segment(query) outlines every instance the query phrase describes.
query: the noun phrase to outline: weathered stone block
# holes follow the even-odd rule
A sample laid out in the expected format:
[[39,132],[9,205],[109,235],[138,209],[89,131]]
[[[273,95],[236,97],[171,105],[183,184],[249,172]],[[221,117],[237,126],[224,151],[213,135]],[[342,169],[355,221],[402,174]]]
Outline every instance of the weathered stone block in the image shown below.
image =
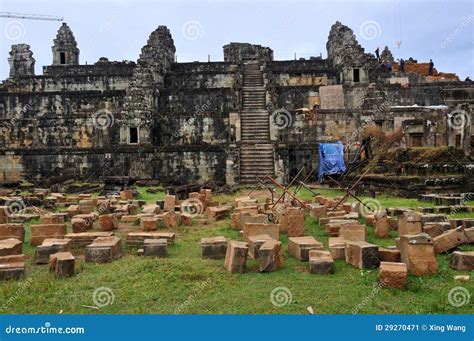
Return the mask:
[[132,190],[128,189],[120,191],[120,196],[121,200],[133,200],[134,196],[134,192]]
[[140,223],[142,231],[156,231],[158,227],[158,225],[159,219],[155,217],[142,217]]
[[281,243],[282,242],[270,239],[264,242],[261,246],[258,252],[258,256],[260,267],[260,272],[271,272],[275,271],[283,266],[283,260],[281,256]]
[[401,236],[397,245],[400,251],[401,257],[401,261],[406,264],[409,273],[417,276],[421,276],[436,273],[438,269],[437,261],[435,256],[432,238],[426,234],[422,233],[417,235],[405,235]]
[[66,239],[71,239],[73,247],[83,247],[88,245],[92,243],[96,238],[103,237],[109,237],[113,235],[113,232],[84,232],[80,233],[70,233],[65,236]]
[[442,234],[447,231],[451,229],[451,224],[448,222],[427,222],[423,227],[423,232],[428,234],[429,235],[433,238]]
[[227,245],[227,240],[222,236],[216,236],[218,237],[202,238],[201,241],[201,254],[202,258],[217,259],[224,259],[226,255]]
[[143,243],[143,256],[152,257],[164,258],[167,256],[167,252],[168,242],[166,239],[145,239]]
[[449,261],[449,265],[452,269],[465,271],[469,271],[474,270],[474,251],[467,252],[455,251],[450,255]]
[[405,287],[408,275],[407,265],[403,263],[389,262],[381,262],[380,264],[379,277],[379,281],[384,287],[388,287],[392,288],[401,289]]
[[421,216],[418,212],[410,211],[405,213],[399,217],[398,227],[398,231],[400,236],[405,235],[413,235],[418,234],[422,232]]
[[7,280],[12,279],[17,280],[25,276],[25,257],[22,253],[21,255],[13,255],[0,257],[0,280]]
[[339,237],[331,237],[328,242],[329,250],[334,260],[339,259],[345,259],[345,249],[346,245],[345,240]]
[[110,262],[117,259],[121,256],[121,242],[120,238],[113,236],[109,237],[100,237],[95,239],[90,245],[86,246],[85,255],[85,260],[88,262],[94,262],[99,263]]
[[64,217],[62,214],[50,213],[41,217],[41,220],[42,224],[63,224],[65,221]]
[[304,237],[292,237],[288,238],[288,251],[289,255],[297,259],[305,261],[309,260],[309,251],[314,250],[324,250],[324,245],[311,236],[306,236]]
[[246,239],[251,236],[256,235],[261,235],[265,234],[270,236],[271,238],[275,240],[279,240],[279,236],[280,226],[279,224],[263,224],[247,223],[243,225],[243,237]]
[[248,237],[247,242],[248,240],[249,250],[248,255],[250,258],[257,259],[259,258],[259,253],[258,253],[261,246],[262,245],[268,240],[274,240],[269,236],[265,234],[264,234],[262,235],[253,235]]
[[57,238],[59,239],[64,238],[67,232],[67,228],[66,224],[39,224],[37,225],[30,225],[31,236],[30,237],[30,244],[34,246],[40,245],[45,239],[52,238]]
[[244,242],[234,241],[228,241],[224,266],[226,270],[232,273],[241,273],[245,272],[247,256],[248,254],[248,244]]
[[376,238],[386,238],[390,237],[391,226],[390,226],[386,212],[382,211],[384,212],[380,212],[375,215],[375,234]]
[[73,276],[75,272],[75,258],[71,252],[60,252],[51,254],[49,261],[49,270],[55,273],[56,277],[60,278],[64,278]]
[[352,265],[361,269],[372,268],[379,266],[380,262],[378,255],[378,246],[368,243],[364,241],[346,241],[346,249],[345,258],[346,262]]
[[460,245],[467,243],[467,239],[463,229],[464,228],[460,227],[455,229],[449,230],[438,236],[433,238],[433,242],[434,248],[435,253],[441,253],[446,252],[455,248]]
[[4,256],[17,255],[22,254],[22,241],[19,240],[15,238],[7,238],[9,239],[4,239],[0,240],[0,256]]
[[365,226],[366,225],[354,224],[348,224],[350,225],[345,225],[339,229],[339,236],[345,240],[350,241],[365,241],[367,238],[367,230]]
[[71,239],[45,239],[42,244],[37,247],[35,251],[35,264],[47,264],[49,261],[51,253],[52,254],[60,252],[66,252],[71,251],[72,242]]
[[24,242],[25,232],[25,228],[24,230],[23,224],[13,223],[8,223],[6,224],[0,224],[0,239],[5,239],[14,238]]
[[145,239],[167,239],[169,246],[174,242],[175,238],[175,233],[171,232],[132,232],[127,234],[127,245],[133,247],[139,247],[139,248],[143,247],[143,243]]
[[231,208],[226,206],[217,206],[213,207],[209,207],[206,209],[207,217],[215,221],[220,220],[222,220],[226,218],[230,215],[230,212]]
[[330,274],[334,273],[334,261],[332,256],[329,251],[317,250],[310,250],[309,253],[309,272],[312,274]]
[[173,195],[167,195],[165,196],[164,205],[164,211],[169,212],[174,212],[176,203],[176,197]]
[[401,257],[400,252],[397,248],[393,247],[391,248],[387,248],[379,247],[378,249],[378,253],[380,261],[387,262],[392,262],[397,263],[401,261]]
[[296,208],[290,208],[292,209],[288,209],[286,213],[287,217],[288,224],[287,231],[288,237],[299,237],[304,235],[305,228],[304,223],[304,210],[299,208],[295,209]]
[[100,227],[101,231],[110,231],[118,228],[119,226],[118,220],[116,215],[112,214],[106,214],[104,215],[100,215],[99,217]]

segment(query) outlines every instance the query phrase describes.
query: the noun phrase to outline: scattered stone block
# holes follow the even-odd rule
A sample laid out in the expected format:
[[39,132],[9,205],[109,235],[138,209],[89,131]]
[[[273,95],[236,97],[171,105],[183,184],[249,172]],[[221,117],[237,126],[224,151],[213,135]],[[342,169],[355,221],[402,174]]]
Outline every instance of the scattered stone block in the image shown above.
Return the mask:
[[449,224],[450,222],[451,229],[455,229],[463,226],[463,220],[462,218],[458,218],[456,219],[449,219]]
[[14,238],[6,238],[8,239],[4,239],[0,240],[0,255],[1,257],[5,256],[16,255],[22,254],[22,241],[18,239]]
[[397,243],[401,256],[401,261],[406,264],[409,273],[417,276],[421,276],[436,273],[438,269],[437,261],[435,255],[432,238],[428,235],[424,233],[414,235],[402,235]]
[[317,219],[324,217],[327,217],[327,207],[323,205],[319,205],[311,204],[309,213],[312,218]]
[[49,261],[49,270],[55,273],[56,277],[61,278],[65,278],[73,276],[75,272],[75,258],[71,252],[59,252],[51,255]]
[[118,228],[119,226],[118,220],[116,216],[113,214],[105,214],[99,216],[100,227],[101,231],[110,231]]
[[37,246],[41,244],[45,239],[52,238],[60,238],[58,239],[64,238],[67,233],[67,228],[66,224],[39,224],[37,225],[30,225],[31,236],[30,237],[30,245]]
[[206,209],[207,217],[215,221],[222,220],[226,218],[230,215],[230,212],[231,208],[226,206],[216,206],[214,207],[209,207]]
[[345,240],[350,241],[366,241],[367,237],[367,230],[365,226],[364,225],[356,224],[348,224],[350,225],[345,225],[339,229],[339,236]]
[[407,282],[408,272],[406,264],[402,263],[390,262],[380,262],[379,278],[379,282],[385,287],[400,289],[404,288]]
[[383,212],[378,212],[375,216],[375,234],[376,238],[386,238],[390,237],[391,226],[390,226],[387,215],[385,211],[381,211]]
[[309,252],[312,250],[324,250],[324,245],[311,236],[306,236],[304,237],[292,237],[288,238],[288,251],[289,255],[297,259],[305,261],[309,260]]
[[0,224],[6,224],[10,222],[10,219],[7,213],[8,211],[9,213],[9,207],[7,206],[0,206]]
[[423,232],[428,234],[429,235],[433,238],[442,234],[447,231],[451,229],[451,224],[448,222],[429,222],[424,225],[423,226]]
[[143,243],[143,256],[149,257],[153,257],[164,258],[167,256],[167,252],[168,242],[167,240],[162,238],[163,239],[145,239]]
[[339,259],[344,259],[345,261],[345,249],[346,245],[345,240],[339,237],[333,237],[329,239],[328,243],[329,247],[329,251],[331,254],[334,260]]
[[283,260],[281,256],[281,243],[282,242],[270,239],[263,243],[258,251],[258,256],[260,267],[260,272],[272,272],[282,267],[283,263]]
[[123,200],[133,200],[134,196],[134,192],[133,191],[129,189],[125,189],[125,190],[120,191],[120,199]]
[[203,259],[207,258],[212,259],[224,259],[226,255],[227,245],[227,240],[222,236],[216,236],[218,237],[202,238],[201,241],[201,255]]
[[474,242],[474,227],[470,227],[472,228],[466,228],[464,229],[464,233],[466,237],[466,243],[471,244],[473,244]]
[[366,214],[364,218],[365,222],[366,225],[368,226],[375,227],[375,220],[376,222],[375,215],[373,214]]
[[73,233],[77,233],[86,232],[92,229],[93,225],[93,222],[89,220],[82,218],[73,217],[71,220],[72,229]]
[[305,226],[304,225],[304,210],[300,208],[292,208],[287,210],[286,214],[288,223],[287,231],[288,237],[299,237],[304,235]]
[[140,222],[140,217],[137,215],[125,215],[121,217],[120,220],[121,223],[130,224],[139,224]]
[[413,235],[418,234],[422,232],[421,216],[418,212],[410,211],[405,213],[399,217],[398,227],[398,231],[400,236],[405,235]]
[[85,255],[85,260],[88,262],[102,263],[106,262],[110,262],[117,259],[121,256],[121,239],[115,236],[109,237],[100,237],[95,239],[90,245],[86,246]]
[[464,228],[460,227],[455,229],[449,230],[438,236],[433,239],[433,244],[435,253],[441,253],[446,252],[455,248],[463,244],[467,243],[467,239],[463,229]]
[[128,246],[133,247],[142,248],[145,239],[166,239],[169,245],[173,243],[175,239],[175,233],[171,232],[132,232],[127,234],[127,241],[126,241]]
[[156,217],[142,217],[140,223],[142,231],[155,231],[158,229],[158,225],[159,219]]
[[474,251],[467,252],[455,251],[450,255],[449,261],[449,265],[452,269],[465,271],[469,271],[474,270]]
[[24,242],[25,234],[25,230],[23,226],[23,224],[15,223],[7,223],[5,224],[0,224],[0,239],[5,239],[14,238]]
[[346,262],[352,265],[361,269],[373,268],[379,266],[380,262],[378,255],[378,246],[368,243],[364,241],[346,241],[346,249],[345,258]]
[[176,228],[178,225],[178,218],[177,214],[173,211],[171,212],[166,212],[162,213],[157,216],[159,219],[158,225],[159,227],[163,226],[167,228]]
[[62,214],[50,213],[41,217],[41,220],[42,224],[63,224],[65,221],[64,217]]
[[234,241],[228,241],[224,266],[226,270],[232,273],[244,273],[245,271],[248,252],[248,244],[244,242]]
[[70,205],[66,210],[66,212],[70,218],[74,217],[76,215],[80,214],[81,212],[79,205]]
[[164,211],[169,212],[174,212],[176,203],[176,197],[173,195],[167,195],[165,196],[164,205]]
[[22,253],[21,255],[13,255],[0,257],[0,280],[7,280],[12,279],[17,280],[25,276],[25,257]]
[[96,238],[113,236],[113,232],[84,232],[80,233],[72,233],[66,234],[65,238],[71,240],[74,247],[83,247],[88,245],[92,243]]
[[279,240],[279,236],[280,226],[279,224],[261,224],[251,223],[247,223],[243,225],[243,236],[246,240],[247,238],[253,235],[261,235],[265,234],[270,236],[271,238],[275,240]]
[[400,252],[396,247],[387,248],[379,247],[378,249],[378,253],[380,261],[385,262],[392,262],[397,263],[401,261],[401,257]]
[[334,273],[334,261],[332,256],[329,251],[317,250],[310,250],[309,253],[309,270],[311,274],[330,274]]
[[261,246],[262,245],[268,240],[273,240],[271,237],[265,234],[261,234],[263,235],[253,235],[248,237],[247,242],[248,240],[249,250],[248,255],[250,258],[257,259],[259,258],[259,250]]
[[37,247],[35,251],[35,264],[47,264],[49,261],[51,253],[52,254],[60,252],[66,252],[71,251],[72,241],[71,239],[45,239],[42,244]]

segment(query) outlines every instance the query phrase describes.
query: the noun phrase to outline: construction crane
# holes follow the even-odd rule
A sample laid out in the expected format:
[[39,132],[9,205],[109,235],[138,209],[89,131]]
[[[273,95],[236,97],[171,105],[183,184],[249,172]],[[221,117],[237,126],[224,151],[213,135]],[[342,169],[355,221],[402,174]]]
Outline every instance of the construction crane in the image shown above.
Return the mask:
[[6,12],[5,12],[0,12],[0,18],[14,18],[18,19],[37,20],[58,21],[63,21],[63,17],[54,16],[50,15],[27,14],[20,13]]

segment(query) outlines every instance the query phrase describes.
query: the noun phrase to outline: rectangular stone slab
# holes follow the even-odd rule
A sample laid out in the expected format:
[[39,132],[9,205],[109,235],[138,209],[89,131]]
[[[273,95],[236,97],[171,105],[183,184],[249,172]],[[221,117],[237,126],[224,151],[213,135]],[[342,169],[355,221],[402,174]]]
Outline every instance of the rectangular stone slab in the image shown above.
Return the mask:
[[334,273],[334,261],[332,256],[329,251],[319,250],[310,250],[309,253],[309,272],[312,274],[320,274],[325,275]]
[[358,268],[363,269],[378,267],[380,263],[378,256],[378,246],[373,244],[368,243],[364,241],[346,241],[346,251],[345,256],[346,262]]
[[72,239],[45,239],[42,244],[37,247],[35,251],[35,264],[48,264],[50,259],[50,255],[55,253],[62,252],[70,252],[72,245]]
[[289,255],[297,259],[305,261],[309,260],[309,250],[321,250],[325,247],[321,242],[317,241],[314,237],[310,236],[306,236],[304,237],[292,237],[288,238],[288,251]]
[[67,228],[66,224],[39,224],[37,225],[30,225],[31,236],[30,237],[30,244],[34,246],[40,245],[45,239],[52,238],[63,238],[67,233]]
[[265,234],[269,235],[272,239],[277,240],[279,240],[279,236],[280,226],[277,224],[262,224],[248,223],[243,225],[243,236],[246,240],[249,236],[256,235],[261,235]]
[[227,245],[227,241],[225,237],[221,236],[205,238],[201,238],[201,256],[204,260],[206,258],[213,259],[224,259],[226,255]]
[[155,232],[132,232],[127,234],[127,245],[133,247],[139,247],[139,248],[143,247],[143,243],[145,239],[167,239],[169,246],[174,242],[175,238],[175,233],[171,232],[159,232],[153,231]]
[[388,287],[392,288],[401,289],[405,287],[408,275],[407,265],[403,263],[389,262],[381,262],[379,272],[379,281],[384,287]]
[[3,239],[14,238],[24,242],[25,234],[25,230],[23,226],[23,224],[15,223],[7,223],[5,224],[0,224],[0,239]]
[[0,240],[0,256],[4,256],[17,255],[22,254],[22,242],[19,240],[15,238],[10,238],[6,239]]
[[246,268],[246,263],[248,252],[248,244],[244,242],[236,241],[228,241],[226,256],[224,264],[225,269],[232,273],[244,273]]
[[75,258],[71,252],[59,252],[50,255],[49,264],[49,270],[55,273],[56,277],[60,278],[64,278],[73,276],[75,272]]
[[83,247],[88,245],[92,243],[96,238],[113,236],[113,232],[83,232],[81,233],[72,233],[66,234],[65,238],[67,239],[71,239],[72,241],[72,245],[75,247]]

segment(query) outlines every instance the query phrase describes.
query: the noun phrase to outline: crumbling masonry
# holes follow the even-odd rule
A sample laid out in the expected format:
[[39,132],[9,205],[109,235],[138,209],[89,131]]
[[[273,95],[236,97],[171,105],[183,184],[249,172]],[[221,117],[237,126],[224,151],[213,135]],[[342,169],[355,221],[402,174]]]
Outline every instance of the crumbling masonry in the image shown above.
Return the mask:
[[[297,60],[275,61],[271,48],[234,42],[224,46],[224,62],[175,63],[175,47],[170,31],[161,25],[151,34],[136,63],[127,61],[115,62],[103,57],[93,65],[80,65],[79,52],[73,33],[64,22],[54,40],[52,65],[43,67],[43,75],[34,75],[34,55],[27,44],[13,45],[9,59],[11,76],[0,85],[0,155],[2,167],[0,182],[9,183],[25,179],[40,185],[72,179],[94,181],[104,176],[121,175],[178,184],[211,182],[217,185],[255,182],[256,175],[274,174],[280,181],[285,181],[303,165],[307,172],[318,165],[318,142],[341,140],[349,152],[360,140],[359,133],[367,122],[372,122],[387,132],[403,129],[401,148],[450,146],[460,159],[471,154],[472,109],[474,102],[474,86],[469,82],[462,82],[454,75],[435,72],[429,77],[427,65],[408,61],[404,73],[382,69],[372,54],[366,53],[356,39],[351,29],[337,22],[331,28],[327,45],[328,58],[315,57]],[[470,164],[460,160],[459,165],[448,172],[459,174],[462,183],[470,169]],[[383,53],[388,59],[393,58],[387,48]]]

